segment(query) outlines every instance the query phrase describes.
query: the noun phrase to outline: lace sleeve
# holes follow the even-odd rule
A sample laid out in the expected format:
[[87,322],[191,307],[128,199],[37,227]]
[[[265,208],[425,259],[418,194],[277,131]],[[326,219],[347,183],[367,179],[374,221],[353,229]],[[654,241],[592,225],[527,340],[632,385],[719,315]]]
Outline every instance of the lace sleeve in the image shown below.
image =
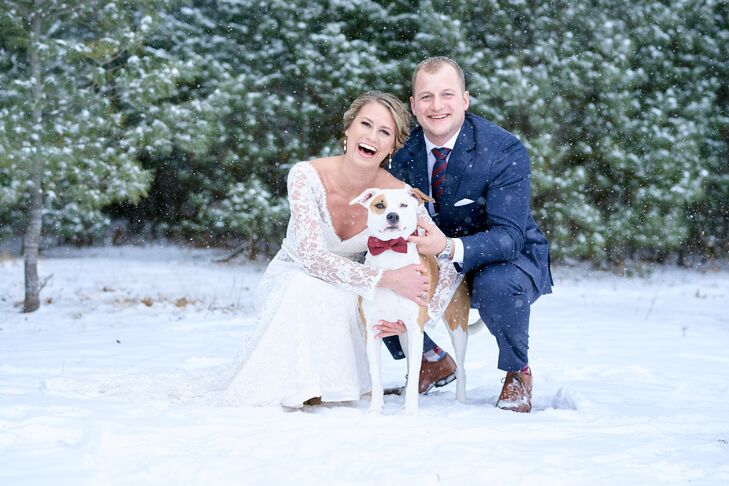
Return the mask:
[[[439,279],[434,293],[428,305],[428,313],[431,324],[440,319],[443,315],[455,292],[463,279],[463,275],[457,271],[453,263],[446,261],[441,261],[436,259],[439,269]],[[425,218],[430,222],[433,222],[424,205],[419,207],[418,216]]]
[[288,197],[291,213],[290,224],[293,230],[288,233],[292,238],[293,249],[297,254],[299,260],[310,275],[358,294],[369,299],[373,297],[376,285],[382,276],[384,270],[368,267],[328,251],[323,226],[325,222],[318,208],[316,192],[313,177],[318,177],[314,171],[304,171],[300,164],[291,169],[288,180]]

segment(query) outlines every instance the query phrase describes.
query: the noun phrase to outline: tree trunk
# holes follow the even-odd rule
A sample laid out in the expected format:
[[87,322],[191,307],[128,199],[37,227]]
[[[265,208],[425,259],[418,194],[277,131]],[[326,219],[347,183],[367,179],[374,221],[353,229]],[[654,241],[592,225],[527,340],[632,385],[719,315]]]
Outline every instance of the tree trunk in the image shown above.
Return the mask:
[[[30,179],[32,184],[27,226],[24,237],[25,283],[25,299],[23,309],[26,313],[36,311],[40,306],[40,288],[37,267],[40,239],[42,227],[43,191],[42,181],[44,161],[40,155],[40,147],[37,148],[31,161]],[[39,14],[33,12],[31,19],[32,29],[30,47],[31,72],[33,77],[33,107],[32,112],[33,130],[36,135],[35,143],[40,144],[42,139],[40,136],[42,119],[42,87],[40,63],[38,48],[40,40],[41,18]]]

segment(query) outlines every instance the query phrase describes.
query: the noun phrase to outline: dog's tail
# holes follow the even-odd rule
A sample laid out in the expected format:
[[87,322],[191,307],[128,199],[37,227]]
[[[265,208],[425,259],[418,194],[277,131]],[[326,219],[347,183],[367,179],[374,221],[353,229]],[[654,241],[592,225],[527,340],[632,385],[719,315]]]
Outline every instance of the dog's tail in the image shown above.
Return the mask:
[[469,324],[468,327],[467,334],[470,336],[474,335],[478,333],[486,327],[484,322],[483,320],[479,318],[478,320],[473,323]]

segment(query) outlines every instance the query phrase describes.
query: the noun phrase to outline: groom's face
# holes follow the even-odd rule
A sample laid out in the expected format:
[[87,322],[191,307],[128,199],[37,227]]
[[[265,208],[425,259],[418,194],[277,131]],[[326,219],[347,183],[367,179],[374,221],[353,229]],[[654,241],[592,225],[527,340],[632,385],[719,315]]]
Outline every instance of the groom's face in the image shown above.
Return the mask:
[[437,145],[442,145],[455,135],[460,129],[464,121],[466,111],[469,105],[469,96],[467,91],[463,91],[461,82],[455,68],[445,63],[436,71],[431,73],[421,70],[417,75],[413,89],[413,95],[410,99],[412,112],[429,140]]

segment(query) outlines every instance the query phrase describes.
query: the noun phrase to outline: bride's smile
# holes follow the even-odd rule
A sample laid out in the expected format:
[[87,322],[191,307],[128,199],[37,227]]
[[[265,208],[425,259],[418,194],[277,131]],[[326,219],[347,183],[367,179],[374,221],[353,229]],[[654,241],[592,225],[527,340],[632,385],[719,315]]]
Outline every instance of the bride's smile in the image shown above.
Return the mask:
[[374,160],[379,164],[386,158],[395,151],[395,141],[396,125],[388,109],[376,102],[369,102],[363,106],[348,129],[344,131],[348,142],[346,146],[354,148],[343,155],[347,160],[349,154],[355,156],[349,159],[353,162],[366,161],[370,166]]

